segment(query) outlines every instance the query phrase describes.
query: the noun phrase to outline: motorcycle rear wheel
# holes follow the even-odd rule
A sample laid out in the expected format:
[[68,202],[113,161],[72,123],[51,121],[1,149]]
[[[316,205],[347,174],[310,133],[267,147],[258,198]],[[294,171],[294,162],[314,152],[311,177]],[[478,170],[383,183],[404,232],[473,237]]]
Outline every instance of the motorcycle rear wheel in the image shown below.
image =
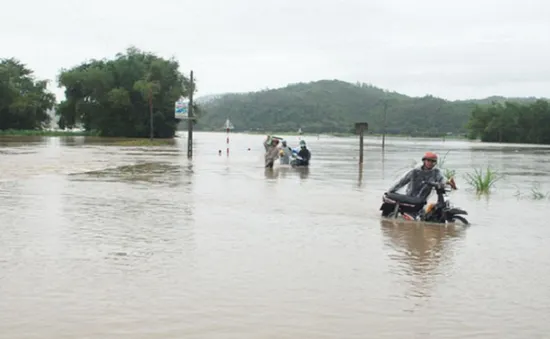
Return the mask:
[[457,224],[457,221],[462,224],[465,225],[469,225],[469,223],[467,219],[461,216],[456,215],[451,218],[450,222],[453,223]]

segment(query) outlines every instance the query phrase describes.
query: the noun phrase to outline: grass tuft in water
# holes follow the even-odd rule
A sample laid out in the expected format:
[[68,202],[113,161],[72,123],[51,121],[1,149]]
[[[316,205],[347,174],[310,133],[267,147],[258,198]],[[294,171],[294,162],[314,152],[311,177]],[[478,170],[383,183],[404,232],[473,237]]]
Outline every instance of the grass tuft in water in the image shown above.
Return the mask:
[[450,151],[447,151],[447,153],[445,153],[445,155],[438,160],[438,166],[441,168],[445,168],[445,164],[447,159],[447,155],[448,155]]
[[531,198],[534,200],[538,200],[547,199],[549,195],[549,193],[543,193],[540,191],[534,188],[531,191]]
[[530,191],[530,193],[529,197],[534,200],[538,200],[547,199],[550,197],[550,193],[549,192],[543,193],[542,189],[541,191],[540,185],[541,184],[538,183],[534,184]]
[[455,177],[456,175],[456,170],[448,168],[445,166],[447,158],[448,155],[450,151],[448,151],[444,156],[439,159],[438,163],[438,167],[442,170],[443,174],[448,180]]
[[485,170],[481,169],[475,169],[473,173],[466,173],[466,182],[479,194],[486,194],[490,193],[490,189],[494,187],[496,182],[503,177],[496,171],[488,167]]
[[530,189],[528,194],[526,194],[522,193],[520,189],[516,186],[516,192],[514,196],[519,199],[526,199],[537,200],[550,199],[550,192],[548,192],[544,193],[540,187],[540,183],[535,183],[531,189]]
[[456,175],[456,170],[455,170],[444,168],[443,171],[443,175],[448,179],[454,178]]

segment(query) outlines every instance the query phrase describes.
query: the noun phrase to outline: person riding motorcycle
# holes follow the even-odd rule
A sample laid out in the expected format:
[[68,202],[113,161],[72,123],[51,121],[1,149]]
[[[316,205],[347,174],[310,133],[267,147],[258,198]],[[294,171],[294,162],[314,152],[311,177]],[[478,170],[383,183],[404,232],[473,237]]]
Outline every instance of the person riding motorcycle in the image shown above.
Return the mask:
[[297,158],[294,161],[294,165],[297,166],[302,166],[306,167],[309,166],[309,162],[311,158],[311,153],[307,148],[306,144],[304,140],[301,140],[299,144],[300,145],[300,149],[297,154]]
[[421,166],[414,168],[409,171],[398,181],[388,189],[387,193],[395,193],[404,186],[408,184],[405,195],[417,198],[427,199],[431,192],[432,187],[423,182],[435,182],[444,185],[448,182],[447,181],[439,168],[434,167],[437,163],[438,158],[437,154],[430,152],[426,152],[422,159],[423,163]]

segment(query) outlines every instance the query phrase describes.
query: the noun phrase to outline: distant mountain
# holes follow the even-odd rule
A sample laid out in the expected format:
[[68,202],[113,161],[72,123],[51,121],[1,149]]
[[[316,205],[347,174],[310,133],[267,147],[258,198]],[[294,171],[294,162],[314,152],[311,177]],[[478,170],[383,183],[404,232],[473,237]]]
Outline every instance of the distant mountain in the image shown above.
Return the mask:
[[524,103],[530,103],[534,102],[538,99],[542,99],[541,98],[531,97],[512,97],[494,96],[493,96],[481,99],[477,99],[457,100],[453,102],[458,103],[473,103],[481,105],[490,104],[493,102],[499,103],[503,103],[507,101],[517,102]]
[[203,104],[211,102],[215,100],[219,99],[225,95],[226,94],[213,94],[209,95],[199,96],[196,98],[194,98],[194,101],[198,104]]
[[[295,131],[301,128],[305,132],[317,133],[328,132],[350,132],[355,122],[369,122],[369,132],[382,132],[384,128],[384,116],[386,116],[386,132],[395,134],[422,135],[465,134],[467,122],[471,112],[477,104],[488,104],[492,101],[503,101],[507,98],[495,97],[479,100],[450,101],[428,95],[423,97],[412,97],[399,93],[387,91],[368,84],[358,83],[354,84],[336,80],[323,80],[315,82],[293,84],[281,88],[241,94],[226,94],[210,97],[202,102],[200,106],[204,114],[197,125],[197,129],[208,130],[220,130],[228,117],[233,122],[236,131],[259,131],[282,132]],[[534,98],[519,98],[510,100],[525,101],[534,101]]]

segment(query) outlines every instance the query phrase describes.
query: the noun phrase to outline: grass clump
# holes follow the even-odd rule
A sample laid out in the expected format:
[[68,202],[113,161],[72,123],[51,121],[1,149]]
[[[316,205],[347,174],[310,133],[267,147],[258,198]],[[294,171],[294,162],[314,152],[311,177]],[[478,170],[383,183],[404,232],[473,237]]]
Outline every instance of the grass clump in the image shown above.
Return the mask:
[[445,153],[445,155],[438,160],[438,165],[437,165],[442,171],[445,178],[449,180],[450,179],[455,177],[456,175],[456,170],[448,168],[445,166],[447,158],[447,154],[448,155],[450,151],[447,151],[447,153]]
[[447,151],[444,156],[439,159],[438,160],[438,166],[441,168],[445,168],[446,158],[447,160],[447,155],[448,155],[450,151]]
[[539,200],[546,199],[549,197],[549,193],[548,192],[544,193],[540,190],[539,185],[536,185],[531,189],[530,194],[531,199],[535,200]]
[[490,193],[491,188],[495,187],[495,183],[501,179],[502,177],[497,171],[490,168],[486,168],[485,171],[482,169],[475,169],[473,173],[466,173],[466,179],[467,183],[479,194],[486,194]]
[[550,192],[548,192],[544,193],[540,187],[540,183],[535,183],[528,193],[522,193],[520,189],[516,186],[516,192],[514,196],[519,199],[524,199],[539,200],[550,199]]
[[455,170],[444,168],[443,171],[443,175],[448,179],[454,178],[456,175],[456,170]]

